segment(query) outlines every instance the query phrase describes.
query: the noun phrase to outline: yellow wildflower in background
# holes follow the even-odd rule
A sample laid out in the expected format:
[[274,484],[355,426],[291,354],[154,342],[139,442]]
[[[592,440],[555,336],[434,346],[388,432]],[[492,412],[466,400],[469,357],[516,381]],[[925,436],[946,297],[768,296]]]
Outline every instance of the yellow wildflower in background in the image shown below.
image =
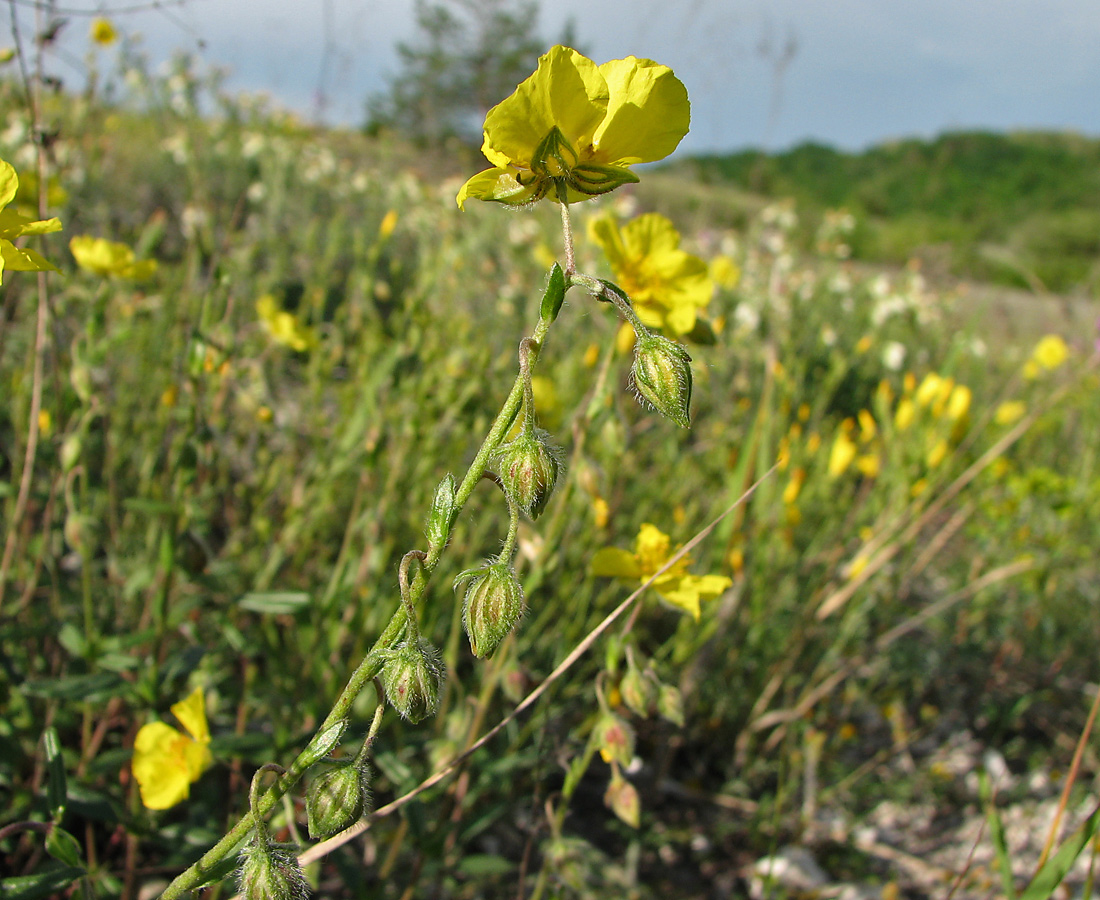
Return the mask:
[[828,465],[828,473],[831,478],[837,478],[846,471],[856,457],[858,449],[855,443],[849,436],[846,430],[841,429],[835,439],[830,454]]
[[265,330],[276,342],[285,345],[298,352],[303,352],[312,348],[317,342],[316,334],[312,328],[301,323],[295,315],[280,308],[274,296],[270,294],[264,294],[256,302],[256,309]]
[[[653,525],[645,522],[641,527],[636,540],[634,553],[613,547],[603,548],[596,553],[591,564],[591,573],[596,576],[616,577],[622,580],[645,582],[664,565],[674,553],[669,537]],[[697,576],[686,572],[691,560],[686,554],[655,580],[652,586],[665,602],[692,615],[697,622],[701,615],[701,601],[713,599],[721,595],[733,582],[726,576],[709,575]]]
[[117,31],[110,20],[102,17],[98,17],[91,23],[90,36],[92,41],[101,46],[108,46],[114,43],[118,39],[118,35]]
[[602,216],[589,222],[589,235],[606,254],[618,284],[625,292],[642,322],[648,326],[662,329],[674,335],[683,335],[691,332],[695,325],[698,311],[706,307],[713,295],[714,287],[704,260],[679,248],[680,236],[669,219],[657,213],[647,213],[629,222],[621,228],[611,216]]
[[725,255],[718,255],[711,260],[709,268],[710,277],[717,285],[724,289],[732,289],[740,282],[741,269],[733,259]]
[[13,201],[18,190],[19,179],[14,169],[7,161],[0,160],[0,285],[5,270],[20,271],[59,271],[34,250],[16,247],[12,242],[20,236],[45,234],[60,231],[62,227],[59,218],[36,221],[5,208]]
[[994,420],[997,425],[1011,425],[1021,418],[1026,412],[1026,404],[1021,401],[1006,401],[998,406],[994,414]]
[[1060,336],[1049,334],[1040,339],[1033,351],[1031,357],[1025,365],[1024,372],[1025,377],[1032,379],[1036,377],[1043,371],[1051,371],[1059,367],[1068,359],[1069,349],[1066,343]]
[[132,771],[139,785],[143,804],[149,809],[167,809],[188,798],[191,785],[213,764],[213,758],[209,748],[210,739],[202,690],[197,687],[188,698],[173,705],[170,709],[186,730],[185,734],[162,722],[153,722],[142,726],[135,739]]
[[598,65],[575,50],[558,44],[540,58],[535,73],[519,85],[514,93],[489,111],[485,119],[483,153],[494,167],[469,178],[456,197],[460,209],[469,198],[520,205],[549,197],[557,201],[556,184],[564,186],[568,202],[585,200],[638,180],[628,166],[663,159],[674,151],[689,128],[690,110],[686,89],[669,68],[634,56]]
[[384,241],[392,235],[398,223],[398,212],[394,209],[389,209],[380,222],[378,233],[379,239]]
[[157,260],[136,260],[134,251],[126,244],[86,235],[80,235],[72,238],[69,245],[71,253],[79,266],[84,269],[100,276],[115,276],[135,280],[144,280],[155,274],[157,267]]

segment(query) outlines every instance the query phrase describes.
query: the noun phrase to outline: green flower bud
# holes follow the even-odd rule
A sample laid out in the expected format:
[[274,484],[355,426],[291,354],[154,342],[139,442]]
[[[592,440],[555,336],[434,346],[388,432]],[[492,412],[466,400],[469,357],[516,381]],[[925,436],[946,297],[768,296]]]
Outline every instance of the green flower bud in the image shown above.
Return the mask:
[[323,773],[313,780],[307,792],[306,803],[309,834],[314,839],[326,838],[355,824],[370,807],[370,773],[366,765],[356,765],[354,761],[348,761]]
[[388,700],[402,717],[415,724],[435,712],[444,675],[444,668],[437,650],[427,641],[420,639],[414,644],[404,641],[387,651],[380,676]]
[[657,709],[660,716],[670,722],[678,726],[683,726],[685,720],[682,695],[679,689],[672,685],[661,685],[658,693],[657,704]]
[[305,900],[309,894],[308,885],[297,859],[294,845],[280,845],[272,843],[266,836],[254,836],[241,853],[241,863],[238,873],[240,892],[246,900]]
[[61,464],[63,472],[68,473],[80,460],[83,447],[82,434],[81,430],[70,434],[65,437],[62,443],[59,454]]
[[499,475],[504,486],[519,507],[532,518],[537,518],[545,509],[563,466],[560,449],[551,442],[550,435],[541,428],[524,428],[516,438],[499,449],[496,460]]
[[474,655],[480,658],[489,657],[501,642],[515,627],[524,612],[524,597],[522,587],[511,565],[498,559],[478,568],[465,571],[455,578],[455,590],[465,585],[463,609],[463,622]]
[[642,717],[648,717],[651,705],[655,702],[657,691],[652,678],[640,670],[630,653],[628,657],[627,670],[620,681],[619,688],[624,704],[633,712]]
[[689,355],[681,345],[660,335],[649,333],[638,334],[631,377],[631,386],[640,401],[656,410],[682,427],[689,427],[689,409],[692,387],[692,378]]

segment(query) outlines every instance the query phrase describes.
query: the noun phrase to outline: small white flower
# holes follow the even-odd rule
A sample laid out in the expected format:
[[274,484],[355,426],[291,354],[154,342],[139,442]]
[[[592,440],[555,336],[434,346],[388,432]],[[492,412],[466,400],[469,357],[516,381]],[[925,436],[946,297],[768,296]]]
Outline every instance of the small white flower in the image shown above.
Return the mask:
[[882,352],[882,363],[885,368],[891,371],[900,371],[904,363],[907,352],[906,347],[898,341],[888,341],[884,346]]

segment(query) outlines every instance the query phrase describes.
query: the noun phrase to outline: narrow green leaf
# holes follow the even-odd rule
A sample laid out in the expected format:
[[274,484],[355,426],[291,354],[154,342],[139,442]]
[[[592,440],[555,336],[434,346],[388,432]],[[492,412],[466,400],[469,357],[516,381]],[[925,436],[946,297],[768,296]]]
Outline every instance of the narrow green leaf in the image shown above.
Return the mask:
[[247,610],[268,615],[282,615],[296,613],[310,604],[310,597],[308,593],[302,592],[252,592],[243,596],[238,602],[240,607]]
[[1092,838],[1100,824],[1100,805],[1086,821],[1065,842],[1037,873],[1021,895],[1020,900],[1046,900],[1051,897],[1058,886],[1073,866],[1076,860]]
[[996,806],[988,774],[983,771],[979,773],[979,792],[986,809],[991,838],[1000,872],[1006,900],[1015,900],[1016,896],[1014,878],[1003,823]]
[[60,742],[56,731],[51,725],[43,733],[43,743],[47,768],[47,800],[51,815],[55,822],[60,821],[65,811],[67,796],[67,784],[66,775]]
[[85,869],[68,866],[31,875],[0,879],[0,896],[7,900],[32,900],[54,896],[85,874]]

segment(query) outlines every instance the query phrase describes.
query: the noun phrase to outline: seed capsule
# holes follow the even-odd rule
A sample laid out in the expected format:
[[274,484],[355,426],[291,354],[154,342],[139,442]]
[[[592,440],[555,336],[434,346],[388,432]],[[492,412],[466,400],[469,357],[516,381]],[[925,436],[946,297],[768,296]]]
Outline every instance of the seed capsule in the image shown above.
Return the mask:
[[550,435],[541,428],[524,428],[517,437],[498,451],[496,462],[499,475],[506,489],[519,507],[532,518],[537,518],[546,507],[562,468],[560,449],[552,443]]
[[649,333],[638,336],[631,376],[631,386],[640,400],[682,427],[689,427],[689,410],[692,388],[692,378],[689,355],[681,345],[660,335]]
[[387,652],[380,676],[388,700],[402,717],[415,724],[435,712],[444,675],[444,667],[435,648],[427,641],[421,639],[414,643],[403,641]]
[[464,571],[455,579],[455,589],[465,586],[463,609],[463,623],[474,655],[480,658],[489,657],[501,642],[514,628],[522,616],[524,609],[524,597],[522,587],[510,564],[497,560],[479,568]]
[[359,766],[350,760],[321,774],[311,783],[306,800],[309,835],[314,839],[326,838],[355,824],[369,808],[370,797],[369,782],[369,771],[365,765]]

